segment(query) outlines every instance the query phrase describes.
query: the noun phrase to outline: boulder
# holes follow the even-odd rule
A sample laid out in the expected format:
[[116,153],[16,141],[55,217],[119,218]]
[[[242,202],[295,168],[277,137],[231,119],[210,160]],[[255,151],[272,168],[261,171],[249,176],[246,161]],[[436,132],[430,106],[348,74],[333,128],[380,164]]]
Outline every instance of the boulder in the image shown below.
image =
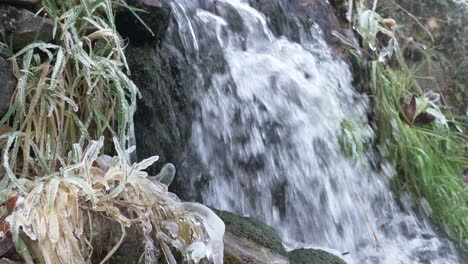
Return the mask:
[[13,5],[18,6],[31,7],[39,5],[41,2],[41,0],[0,0],[0,3],[4,3]]
[[2,52],[1,47],[0,48],[0,120],[7,112],[9,107],[10,101],[15,89],[16,83],[16,79],[14,75],[12,70],[12,66],[10,61],[8,61],[6,53]]
[[323,250],[309,249],[296,249],[289,252],[284,248],[283,243],[277,232],[271,227],[255,219],[248,217],[243,217],[223,210],[211,209],[225,222],[226,231],[224,239],[224,264],[231,264],[252,263],[259,264],[281,264],[285,263],[298,264],[347,264],[340,258]]
[[300,30],[308,29],[317,24],[323,31],[325,40],[337,50],[341,45],[339,39],[334,36],[332,32],[337,31],[344,35],[348,34],[346,24],[342,18],[336,16],[334,7],[341,5],[338,0],[330,2],[325,0],[299,0],[281,1],[259,0],[250,0],[249,2],[258,10],[265,14],[268,19],[269,26],[277,36],[283,35],[294,41],[299,42],[302,35]]
[[141,11],[132,12],[127,8],[120,8],[117,10],[116,23],[118,31],[124,38],[128,38],[130,42],[130,45],[137,46],[153,42],[158,42],[163,36],[168,26],[171,16],[170,8],[167,2],[159,0],[127,0],[126,2],[129,6],[138,8]]
[[224,264],[284,264],[288,263],[288,258],[268,248],[262,246],[258,244],[253,241],[246,238],[236,236],[229,232],[225,233],[224,240]]
[[169,47],[165,45],[161,47],[147,44],[143,46],[130,45],[127,49],[126,53],[129,65],[132,72],[131,78],[139,88],[142,96],[137,103],[137,111],[134,117],[136,136],[138,160],[159,154],[160,159],[156,165],[150,169],[150,174],[154,175],[161,170],[162,164],[173,163],[177,169],[186,152],[186,148],[190,142],[192,122],[191,94],[186,83],[191,79],[183,76],[183,68],[187,67],[186,62]]
[[13,50],[18,50],[35,41],[42,41],[48,43],[53,40],[53,32],[54,22],[52,19],[39,16],[35,16],[35,14],[30,11],[4,4],[0,4],[0,30],[6,33],[8,40],[11,36]]
[[247,239],[262,247],[267,248],[281,255],[285,255],[286,251],[282,243],[282,241],[275,229],[253,218],[249,217],[243,217],[226,211],[218,210],[214,209],[214,212],[222,219],[225,224],[226,228],[226,232],[230,233],[234,236]]
[[346,264],[346,262],[340,258],[334,255],[322,250],[312,249],[307,249],[301,248],[303,249],[297,249],[289,252],[289,259],[290,263],[299,264]]

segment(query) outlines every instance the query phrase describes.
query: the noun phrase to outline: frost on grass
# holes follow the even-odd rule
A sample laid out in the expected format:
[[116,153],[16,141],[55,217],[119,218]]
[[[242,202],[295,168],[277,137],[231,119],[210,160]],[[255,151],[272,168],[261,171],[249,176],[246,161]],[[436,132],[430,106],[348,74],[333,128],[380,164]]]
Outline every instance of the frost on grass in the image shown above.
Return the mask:
[[98,156],[102,141],[92,141],[84,151],[78,144],[74,146],[75,150],[67,159],[65,166],[57,173],[36,179],[24,197],[19,196],[15,210],[7,218],[13,238],[19,252],[27,262],[52,263],[90,263],[96,250],[93,236],[101,231],[93,229],[93,222],[103,218],[110,224],[120,225],[121,229],[120,238],[111,242],[110,249],[99,259],[102,263],[107,261],[125,241],[126,231],[131,228],[142,235],[139,263],[156,263],[163,258],[170,264],[182,262],[197,263],[203,260],[207,263],[222,263],[224,224],[209,208],[199,204],[181,202],[176,196],[168,191],[166,185],[150,179],[144,170],[159,158],[152,157],[130,166],[126,160],[129,152],[119,148],[116,142],[118,156]]

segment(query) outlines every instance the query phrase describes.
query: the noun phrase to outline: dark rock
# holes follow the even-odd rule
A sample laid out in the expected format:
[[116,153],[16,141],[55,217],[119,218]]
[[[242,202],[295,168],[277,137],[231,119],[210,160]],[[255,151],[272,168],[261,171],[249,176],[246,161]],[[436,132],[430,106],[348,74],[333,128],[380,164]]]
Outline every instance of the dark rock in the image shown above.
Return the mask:
[[[184,177],[177,176],[185,172],[181,169],[190,149],[193,108],[193,96],[194,77],[184,56],[170,38],[178,38],[174,36],[165,36],[171,20],[171,13],[166,1],[161,1],[162,7],[146,9],[149,13],[140,13],[140,16],[154,32],[155,36],[150,35],[148,30],[131,14],[119,11],[116,23],[120,32],[129,39],[129,45],[126,50],[127,59],[132,73],[130,77],[139,88],[142,96],[137,103],[137,111],[134,118],[138,153],[137,154],[139,160],[155,155],[160,157],[159,161],[149,169],[150,175],[156,175],[165,163],[172,163],[177,169],[177,174],[170,187],[171,191],[176,192],[183,200],[195,200],[188,196],[191,192],[187,190],[191,185],[181,181]],[[200,166],[200,162],[193,161],[193,166]],[[136,5],[142,7],[142,5],[132,1]]]
[[244,264],[248,263],[255,264],[288,264],[287,253],[282,244],[280,237],[273,228],[258,221],[252,218],[239,216],[229,212],[220,210],[212,209],[224,222],[226,227],[226,232],[224,238],[224,264]]
[[252,241],[259,245],[270,249],[282,255],[286,254],[286,251],[282,243],[282,241],[275,229],[253,218],[239,216],[235,214],[225,211],[213,209],[216,214],[223,220],[226,226],[226,231],[238,237],[242,237]]
[[404,46],[403,51],[404,58],[409,61],[414,62],[418,62],[422,60],[424,56],[425,50],[425,46],[421,44],[416,42],[411,38],[409,38]]
[[33,12],[35,12],[39,11],[40,8],[42,8],[42,0],[0,0],[0,4],[6,4],[21,8],[27,9]]
[[183,68],[188,67],[182,57],[169,47],[165,45],[161,48],[152,45],[136,46],[130,45],[126,52],[129,65],[132,72],[131,78],[140,89],[142,97],[137,104],[137,111],[134,118],[135,124],[136,138],[139,160],[155,155],[161,156],[158,162],[150,171],[151,175],[156,175],[164,164],[171,163],[177,168],[183,158],[190,139],[192,120],[192,110],[190,104],[190,85],[185,84],[191,79],[183,77]]
[[18,50],[35,41],[51,42],[53,39],[53,33],[54,21],[49,18],[40,17],[29,11],[24,9],[20,9],[9,5],[0,4],[0,31],[6,32],[7,40],[11,37],[13,49]]
[[334,255],[329,253],[322,250],[310,249],[297,249],[289,252],[289,259],[290,263],[299,264],[346,264],[346,262],[340,258]]
[[[111,248],[109,245],[115,245],[120,238],[122,231],[120,224],[116,221],[110,221],[106,218],[100,215],[94,213],[91,214],[92,224],[92,234],[93,238],[92,242],[93,248],[92,263],[100,263],[108,253]],[[123,242],[109,260],[109,263],[123,263],[134,264],[138,263],[138,260],[144,251],[143,245],[141,239],[144,235],[136,225],[126,227],[126,235]],[[87,237],[91,236],[89,226],[89,221],[88,217],[84,217],[84,232]]]
[[236,236],[229,232],[225,233],[224,240],[224,263],[227,264],[285,264],[289,263],[287,257],[276,252],[268,248],[266,248],[248,239],[241,237]]
[[324,34],[325,40],[336,48],[341,45],[338,39],[332,34],[334,30],[341,32],[346,31],[346,24],[335,15],[333,6],[326,0],[296,0],[286,1],[282,0],[278,1],[264,0],[250,0],[249,2],[257,9],[265,14],[268,19],[269,25],[273,32],[278,36],[283,35],[296,42],[300,42],[301,35],[300,31],[305,29],[307,30],[316,24],[323,30]]
[[[137,16],[126,8],[121,8],[117,10],[116,23],[119,32],[123,37],[131,39],[130,40],[131,45],[142,45],[151,42],[158,42],[163,36],[168,26],[171,16],[170,8],[167,2],[159,0],[126,0],[127,4],[142,10],[144,11],[136,11]],[[137,18],[140,17],[144,24]]]
[[41,3],[41,0],[0,0],[0,3],[6,3],[11,5],[20,6],[34,6]]
[[13,73],[12,68],[11,62],[7,60],[7,56],[2,51],[0,46],[0,119],[5,115],[8,110],[11,98],[14,92],[16,84],[16,79]]
[[229,212],[215,209],[211,209],[225,222],[226,231],[224,239],[224,263],[229,264],[251,263],[260,264],[280,264],[284,263],[299,264],[347,264],[340,258],[323,250],[309,249],[297,249],[290,252],[286,251],[278,234],[273,228],[253,218],[239,216]]

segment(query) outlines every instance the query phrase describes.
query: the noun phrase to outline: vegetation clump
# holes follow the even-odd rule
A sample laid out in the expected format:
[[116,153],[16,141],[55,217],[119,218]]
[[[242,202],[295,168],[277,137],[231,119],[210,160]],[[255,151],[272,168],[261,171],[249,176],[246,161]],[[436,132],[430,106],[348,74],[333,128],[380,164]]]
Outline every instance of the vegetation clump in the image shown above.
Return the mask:
[[[468,201],[467,190],[463,180],[463,166],[467,164],[466,151],[466,135],[462,133],[466,124],[450,117],[450,113],[442,113],[438,99],[432,91],[425,91],[414,76],[414,70],[408,67],[400,50],[396,20],[382,18],[376,11],[377,1],[373,1],[373,6],[369,8],[365,6],[364,1],[349,1],[355,4],[349,7],[348,17],[363,40],[363,48],[357,51],[371,61],[369,66],[372,97],[373,112],[377,134],[377,143],[384,157],[391,162],[396,169],[397,175],[392,182],[397,193],[408,192],[414,194],[418,206],[453,239],[457,241],[464,247],[468,247]],[[344,128],[351,127],[346,122]]]
[[[109,248],[99,260],[102,264],[110,259],[124,241],[129,227],[135,227],[142,236],[139,263],[154,263],[163,260],[169,263],[204,260],[216,263],[222,263],[224,224],[214,213],[202,205],[182,202],[167,190],[167,185],[148,178],[144,170],[157,161],[158,157],[151,157],[139,163],[132,163],[134,148],[133,115],[135,111],[138,89],[125,73],[128,68],[123,50],[123,41],[116,31],[115,25],[114,6],[126,4],[107,0],[95,0],[66,1],[44,0],[40,14],[54,19],[54,43],[34,42],[20,50],[11,58],[18,81],[15,94],[8,112],[0,121],[0,146],[2,150],[1,162],[0,201],[8,210],[2,210],[1,227],[2,244],[11,241],[26,263],[90,263],[102,248]],[[94,238],[93,221],[99,218],[121,226],[121,235],[114,245],[101,246]],[[103,154],[110,152],[116,154],[115,158]]]

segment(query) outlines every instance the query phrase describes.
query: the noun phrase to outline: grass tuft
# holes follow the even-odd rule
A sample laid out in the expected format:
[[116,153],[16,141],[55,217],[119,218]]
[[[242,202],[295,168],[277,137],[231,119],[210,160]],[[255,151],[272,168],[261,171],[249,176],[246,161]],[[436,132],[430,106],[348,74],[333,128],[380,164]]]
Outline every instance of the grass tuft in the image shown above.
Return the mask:
[[[128,68],[123,50],[123,42],[116,30],[113,5],[123,5],[109,0],[43,0],[43,14],[55,19],[54,43],[34,42],[19,51],[11,58],[18,82],[9,112],[0,121],[0,146],[2,150],[1,161],[4,171],[0,171],[0,204],[10,204],[14,196],[13,209],[1,216],[0,225],[8,226],[0,236],[10,234],[18,252],[26,263],[91,263],[100,248],[109,248],[100,262],[106,263],[125,240],[129,228],[141,235],[142,250],[138,263],[155,263],[165,261],[169,263],[198,261],[202,259],[222,263],[224,223],[207,208],[197,204],[184,203],[167,191],[166,185],[148,178],[144,170],[159,158],[151,157],[139,163],[131,163],[130,156],[133,151],[133,115],[135,111],[138,89],[127,76]],[[121,227],[120,239],[113,245],[94,245],[93,221],[104,220],[109,225],[116,224]],[[115,149],[117,156],[112,158],[104,155],[104,150]],[[112,142],[104,139],[114,138]]]
[[[373,111],[377,134],[377,144],[384,150],[383,157],[391,162],[398,172],[393,181],[393,186],[397,194],[408,192],[413,194],[418,202],[415,206],[422,208],[435,223],[442,227],[448,236],[464,247],[468,249],[468,191],[463,179],[463,168],[468,162],[466,155],[467,145],[466,136],[463,132],[466,127],[466,119],[456,119],[447,114],[441,112],[439,103],[428,99],[434,92],[424,92],[414,75],[414,69],[409,69],[404,60],[398,44],[397,30],[398,26],[393,19],[380,17],[375,11],[378,0],[373,1],[373,9],[368,9],[362,0],[349,7],[356,11],[354,16],[348,16],[363,40],[363,49],[358,51],[371,61],[370,71],[371,79]],[[342,134],[340,141],[344,154],[355,156],[360,148],[352,132],[356,127],[346,121],[342,126]],[[411,103],[413,108],[408,116],[408,107]]]

